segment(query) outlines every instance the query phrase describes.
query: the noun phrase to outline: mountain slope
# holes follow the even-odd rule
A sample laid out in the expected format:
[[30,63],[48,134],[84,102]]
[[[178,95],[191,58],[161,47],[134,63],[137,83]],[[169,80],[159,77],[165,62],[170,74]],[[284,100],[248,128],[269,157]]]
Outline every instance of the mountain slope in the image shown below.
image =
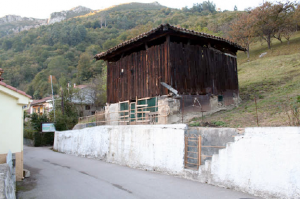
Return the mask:
[[58,92],[60,85],[66,84],[67,82],[79,84],[85,83],[100,75],[105,64],[101,61],[96,61],[92,58],[95,54],[108,49],[122,42],[149,30],[163,23],[168,23],[190,29],[220,36],[222,36],[224,27],[236,16],[237,12],[215,13],[206,12],[206,14],[175,9],[166,8],[155,2],[150,4],[136,3],[124,4],[107,9],[67,19],[47,26],[43,26],[16,34],[4,37],[0,41],[0,67],[5,70],[3,77],[5,82],[11,85],[27,92],[35,98],[41,98],[51,93],[51,89],[48,79],[49,75],[54,75],[54,93]]
[[40,19],[24,17],[19,16],[15,15],[7,15],[5,16],[0,18],[0,38],[14,33],[18,33],[22,31],[31,29],[32,28],[37,28],[43,25],[47,25],[69,19],[77,16],[84,15],[92,11],[91,9],[82,6],[78,6],[67,11],[64,11],[51,13],[50,18],[46,19]]

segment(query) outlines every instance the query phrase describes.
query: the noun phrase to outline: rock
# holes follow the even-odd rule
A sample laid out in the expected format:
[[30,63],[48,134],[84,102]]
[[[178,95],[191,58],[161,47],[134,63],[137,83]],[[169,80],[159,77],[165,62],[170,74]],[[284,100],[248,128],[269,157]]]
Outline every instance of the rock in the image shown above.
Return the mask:
[[30,177],[30,171],[26,169],[23,169],[23,176],[26,178]]
[[259,58],[261,58],[267,54],[267,52],[262,53],[260,56],[259,54]]
[[62,21],[66,19],[71,18],[77,16],[83,15],[88,13],[93,10],[82,6],[78,6],[78,7],[73,8],[67,11],[55,12],[51,14],[49,19],[48,20],[48,24],[51,24]]
[[[50,15],[50,18],[46,19],[39,19],[33,18],[23,17],[16,15],[7,15],[3,17],[0,18],[0,31],[5,32],[8,36],[8,34],[12,34],[10,32],[16,33],[33,28],[37,28],[43,25],[47,25],[62,21],[70,18],[86,14],[92,11],[91,9],[82,6],[78,6],[67,11],[55,12]],[[11,25],[9,26],[5,25],[7,24]]]

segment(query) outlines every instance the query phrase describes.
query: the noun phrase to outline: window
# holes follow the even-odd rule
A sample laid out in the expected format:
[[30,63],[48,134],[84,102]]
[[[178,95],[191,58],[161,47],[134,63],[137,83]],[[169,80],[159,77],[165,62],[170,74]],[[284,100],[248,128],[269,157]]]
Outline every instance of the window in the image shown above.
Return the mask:
[[85,110],[90,110],[90,105],[86,105],[85,108]]
[[94,115],[95,115],[95,111],[92,111],[91,114]]
[[218,95],[218,102],[222,102],[223,100],[223,95]]

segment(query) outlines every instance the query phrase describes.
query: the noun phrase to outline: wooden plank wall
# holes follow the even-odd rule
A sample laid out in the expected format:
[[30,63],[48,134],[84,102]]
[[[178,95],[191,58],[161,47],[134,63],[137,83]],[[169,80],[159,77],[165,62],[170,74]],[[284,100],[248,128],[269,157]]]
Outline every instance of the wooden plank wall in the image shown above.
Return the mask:
[[237,66],[236,62],[236,58],[230,57],[207,48],[199,46],[179,43],[170,43],[170,47],[171,70],[171,77],[172,87],[178,90],[180,94],[202,95],[212,93],[216,95],[221,94],[227,90],[238,90]]
[[[116,103],[120,101],[133,100],[137,98],[152,97],[159,95],[165,95],[169,92],[161,86],[159,82],[163,81],[170,76],[166,71],[168,58],[168,46],[166,41],[164,44],[153,46],[143,51],[135,52],[129,55],[122,58],[116,62],[108,62],[107,73],[108,71],[107,84],[107,103]],[[122,68],[124,72],[121,73]]]
[[[129,100],[135,100],[136,98],[153,97],[160,95],[164,95],[168,94],[168,90],[161,86],[159,82],[165,82],[178,90],[180,94],[202,95],[212,93],[216,95],[220,95],[227,90],[238,90],[237,66],[236,59],[201,46],[170,42],[170,47],[167,39],[165,43],[151,47],[146,50],[135,52],[122,58],[116,62],[108,62],[107,92],[107,103],[114,103]],[[124,72],[120,73],[123,68]]]

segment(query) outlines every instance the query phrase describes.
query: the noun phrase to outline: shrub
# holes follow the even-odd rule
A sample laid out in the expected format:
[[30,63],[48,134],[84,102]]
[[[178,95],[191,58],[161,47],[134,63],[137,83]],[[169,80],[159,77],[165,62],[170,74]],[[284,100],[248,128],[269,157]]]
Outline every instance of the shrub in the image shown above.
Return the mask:
[[35,132],[34,135],[34,145],[35,147],[42,146],[53,145],[54,139],[54,133],[52,132],[45,133]]

